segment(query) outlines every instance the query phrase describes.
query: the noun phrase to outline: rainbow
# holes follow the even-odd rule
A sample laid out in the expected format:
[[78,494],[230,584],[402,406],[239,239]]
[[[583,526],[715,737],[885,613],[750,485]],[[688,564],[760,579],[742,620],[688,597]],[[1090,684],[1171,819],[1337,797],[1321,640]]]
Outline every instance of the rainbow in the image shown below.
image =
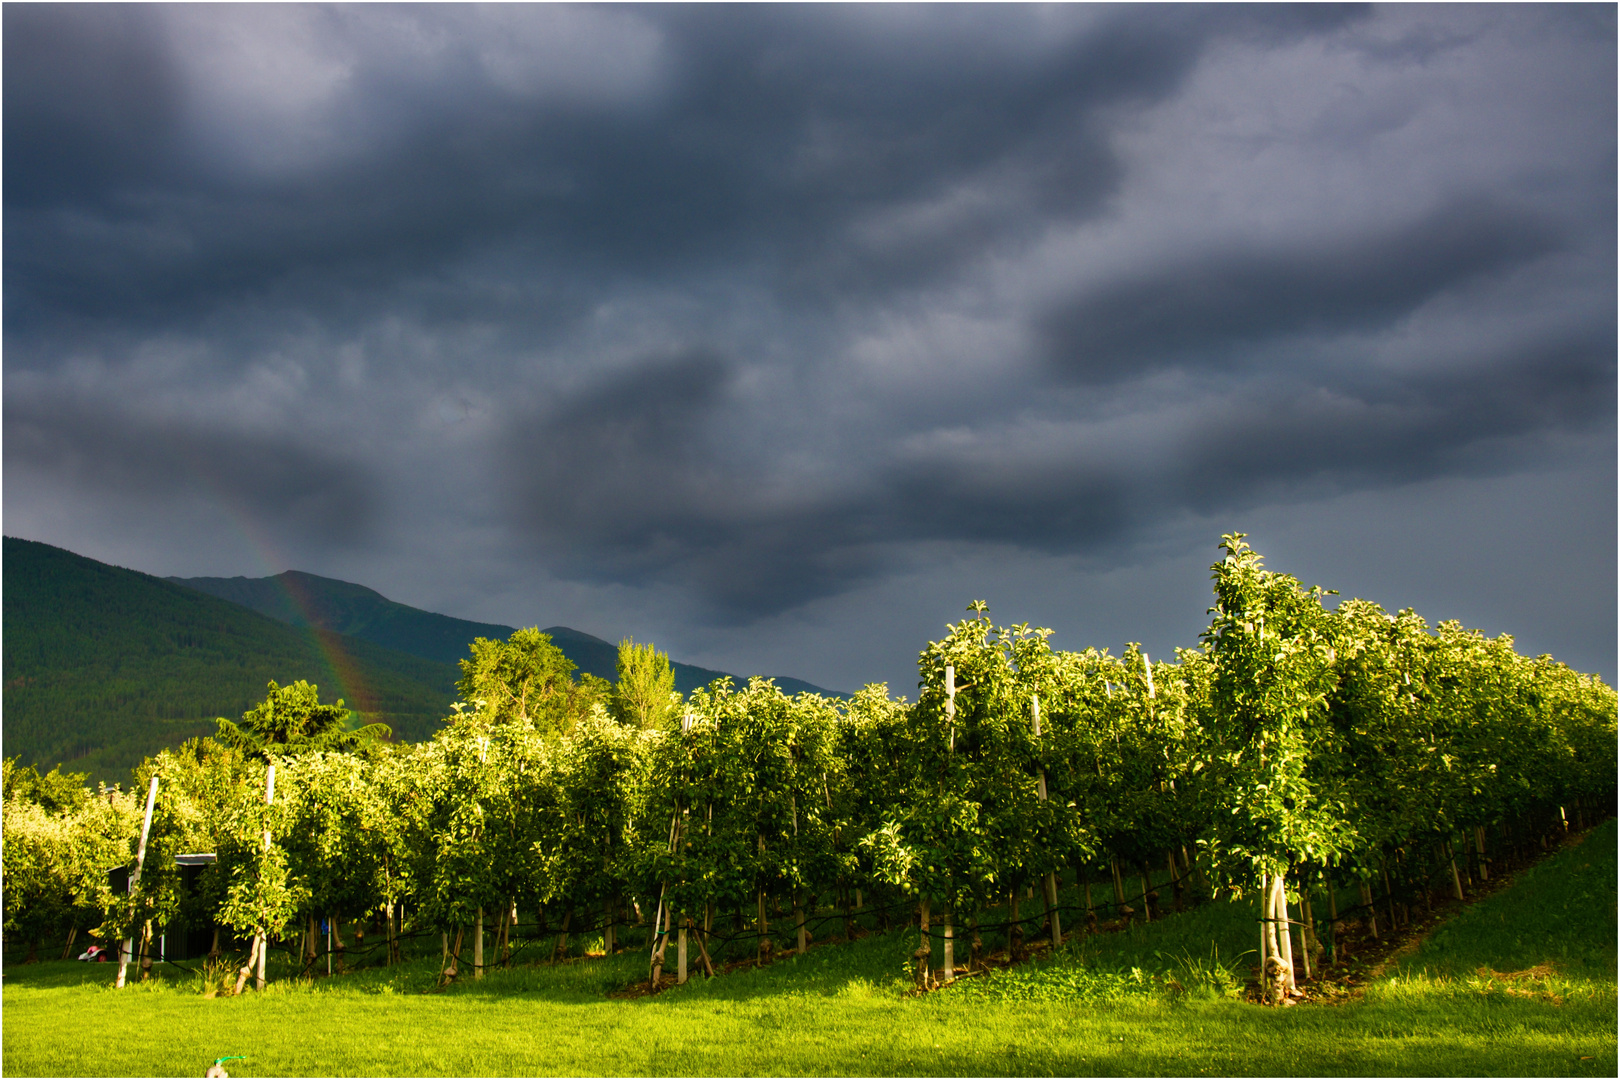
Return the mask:
[[348,705],[352,719],[376,711],[377,699],[369,687],[359,663],[342,644],[342,635],[316,625],[317,608],[310,594],[284,573],[289,564],[273,540],[252,515],[224,500],[221,504],[231,509],[227,516],[255,558],[294,610],[303,618],[321,656],[337,681],[337,697]]

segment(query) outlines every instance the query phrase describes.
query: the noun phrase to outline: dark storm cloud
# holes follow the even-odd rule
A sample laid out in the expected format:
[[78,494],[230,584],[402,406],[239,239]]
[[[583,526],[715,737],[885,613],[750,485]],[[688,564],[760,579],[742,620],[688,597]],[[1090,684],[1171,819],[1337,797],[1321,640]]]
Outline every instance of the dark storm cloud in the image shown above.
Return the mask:
[[1241,509],[1273,499],[1391,487],[1438,476],[1488,474],[1525,455],[1524,441],[1613,426],[1616,339],[1610,330],[1573,342],[1549,343],[1480,368],[1336,388],[1275,385],[1253,391],[1224,407],[1211,410],[1179,435],[1181,468],[1173,472],[1163,496],[1168,503],[1206,513]]
[[1570,439],[1613,443],[1615,376],[1613,9],[1237,6],[8,6],[3,9],[7,476],[44,477],[81,506],[140,492],[155,505],[227,494],[331,548],[390,547],[412,581],[466,556],[490,582],[547,574],[733,626],[779,616],[952,551],[1125,558],[1188,520],[1339,493],[1527,469]]
[[1489,472],[1524,454],[1523,441],[1613,425],[1615,335],[1606,329],[1491,357],[1462,369],[1401,374],[1351,371],[1332,384],[1298,377],[1234,389],[1190,418],[1148,418],[1107,440],[1089,440],[1070,456],[1037,444],[1008,451],[991,445],[936,445],[871,461],[836,488],[787,492],[730,440],[748,426],[726,393],[736,365],[706,352],[639,366],[515,428],[509,462],[525,525],[559,567],[591,580],[684,580],[706,599],[715,619],[748,621],[842,591],[905,561],[904,546],[921,542],[1008,544],[1052,553],[1117,551],[1157,521],[1185,512],[1212,514],[1246,509],[1276,500],[1392,486],[1440,476]]
[[1058,308],[1041,321],[1050,364],[1065,376],[1090,383],[1124,380],[1179,360],[1195,367],[1238,363],[1238,349],[1286,336],[1362,333],[1384,329],[1445,290],[1554,251],[1561,245],[1554,228],[1524,212],[1477,198],[1465,198],[1437,208],[1416,223],[1287,251],[1221,250],[1152,270],[1137,279],[1111,282]]
[[104,498],[136,499],[160,514],[180,499],[198,499],[227,508],[273,533],[289,533],[329,544],[350,545],[365,539],[374,516],[373,485],[362,469],[289,439],[252,435],[169,420],[141,419],[107,402],[39,399],[19,400],[9,394],[4,411],[4,451],[8,466],[64,488],[91,491]]
[[38,5],[13,6],[4,13],[4,60],[5,199],[8,210],[27,206],[95,203],[116,192],[181,178],[173,162],[182,91],[150,21],[136,7],[112,5]]
[[704,542],[700,523],[721,516],[734,498],[717,473],[714,459],[723,442],[722,396],[731,368],[722,357],[706,351],[647,362],[566,403],[537,423],[526,421],[516,430],[511,468],[530,497],[524,507],[529,525],[542,533],[566,535],[623,553],[656,547],[670,532],[698,530],[683,541],[687,544]]
[[[345,108],[308,122],[367,149],[287,176],[233,173],[188,127],[174,50],[136,12],[47,8],[6,15],[7,326],[12,332],[88,317],[119,325],[190,323],[235,306],[266,304],[331,312],[345,303],[382,303],[398,283],[446,274],[484,249],[518,253],[525,271],[565,294],[583,279],[660,278],[697,266],[750,264],[796,296],[872,294],[933,279],[997,244],[1024,241],[1055,218],[1092,215],[1117,186],[1120,168],[1095,110],[1172,93],[1210,40],[1222,34],[1292,36],[1342,22],[1353,13],[1342,9],[1103,11],[1085,28],[1067,13],[1008,10],[625,9],[656,32],[667,57],[645,91],[630,100],[529,99],[499,84],[467,49],[447,48],[420,72],[363,51],[349,60]],[[966,185],[979,194],[922,229],[886,229],[886,216],[947,198]],[[399,13],[426,33],[456,35],[481,17],[476,11],[422,7]],[[320,9],[322,34],[363,40],[365,17],[354,9]],[[492,301],[469,291],[462,298],[475,307]]]

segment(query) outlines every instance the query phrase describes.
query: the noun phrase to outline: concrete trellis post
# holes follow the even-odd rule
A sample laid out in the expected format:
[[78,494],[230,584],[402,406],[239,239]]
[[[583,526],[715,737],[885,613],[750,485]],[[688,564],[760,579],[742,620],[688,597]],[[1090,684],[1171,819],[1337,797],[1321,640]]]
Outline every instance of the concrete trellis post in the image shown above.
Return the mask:
[[[137,854],[136,865],[128,880],[128,893],[133,896],[137,891],[144,862],[151,823],[159,781],[158,776],[153,775],[150,782],[143,823]],[[132,958],[133,946],[133,937],[125,940],[121,951],[119,969],[116,980],[116,988],[123,988],[126,984],[127,966]]]
[[[258,947],[255,989],[262,991],[266,984],[267,934],[261,933],[258,937]],[[273,805],[275,781],[275,766],[273,762],[268,765],[265,805],[268,807]],[[271,831],[269,821],[267,816],[263,837],[263,850],[268,853],[271,846]]]

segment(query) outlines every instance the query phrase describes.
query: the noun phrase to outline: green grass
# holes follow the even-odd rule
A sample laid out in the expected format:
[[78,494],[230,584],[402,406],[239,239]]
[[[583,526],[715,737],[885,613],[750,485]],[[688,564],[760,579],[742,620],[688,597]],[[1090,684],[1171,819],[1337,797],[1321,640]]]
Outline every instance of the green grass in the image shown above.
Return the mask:
[[[246,1054],[228,1066],[233,1075],[835,1075],[1616,1075],[1615,832],[1612,821],[1503,891],[1465,911],[1352,1004],[1268,1010],[1229,997],[1212,963],[1245,975],[1252,914],[1246,905],[1213,904],[1121,934],[1109,935],[1008,973],[970,979],[925,997],[905,996],[912,935],[898,932],[814,949],[805,956],[640,998],[611,1000],[606,994],[646,974],[641,950],[558,965],[521,966],[430,994],[437,956],[310,982],[287,979],[242,998],[204,998],[200,980],[179,972],[119,993],[110,989],[110,968],[66,962],[4,968],[4,1071],[9,1075],[197,1075],[219,1055]],[[1545,966],[1539,974],[1508,980],[1478,972],[1520,972]]]
[[1455,996],[1581,998],[1614,994],[1617,965],[1617,851],[1615,821],[1598,826],[1583,844],[1560,852],[1525,871],[1513,886],[1468,908],[1431,934],[1416,952],[1400,961],[1369,995],[1384,1000],[1405,1000],[1425,996]]

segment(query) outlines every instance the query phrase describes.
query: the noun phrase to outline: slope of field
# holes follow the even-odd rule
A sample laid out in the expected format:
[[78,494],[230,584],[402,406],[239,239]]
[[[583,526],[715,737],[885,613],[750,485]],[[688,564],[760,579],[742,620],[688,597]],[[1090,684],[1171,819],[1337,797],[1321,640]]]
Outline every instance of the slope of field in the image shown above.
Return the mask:
[[296,629],[233,604],[146,574],[107,565],[45,544],[8,537],[4,539],[3,734],[6,754],[48,768],[60,762],[95,779],[123,780],[144,755],[214,730],[215,716],[235,718],[264,698],[268,680],[316,682],[327,701],[341,696],[367,719],[385,721],[404,739],[424,738],[438,725],[454,695],[455,667],[384,648],[365,640],[310,628]]
[[[264,578],[170,577],[165,580],[216,596],[293,626],[312,626],[365,639],[382,646],[438,662],[454,664],[468,655],[468,645],[477,637],[505,639],[515,628],[460,619],[399,604],[364,586],[293,570]],[[565,626],[552,626],[543,629],[579,670],[613,682],[617,676],[617,644]],[[729,673],[673,661],[676,689],[684,694],[728,675],[740,684],[747,681]],[[832,696],[847,696],[792,677],[775,676],[776,684],[786,693],[812,692]]]
[[641,943],[612,957],[590,956],[554,966],[537,961],[551,942],[520,943],[515,967],[431,993],[439,960],[437,935],[427,935],[402,966],[365,968],[337,978],[298,979],[277,953],[269,991],[237,998],[202,996],[223,980],[168,967],[162,979],[114,994],[110,966],[56,962],[3,969],[7,1075],[195,1075],[220,1055],[246,1054],[228,1066],[234,1075],[899,1075],[1614,1076],[1617,1068],[1613,954],[1616,832],[1612,820],[1494,894],[1455,915],[1412,959],[1429,956],[1427,982],[1396,969],[1344,1003],[1270,1009],[1239,1000],[1217,979],[1204,986],[1194,977],[1215,940],[1250,936],[1256,911],[1248,904],[1218,902],[1123,933],[1093,937],[1047,962],[997,978],[1039,992],[982,993],[975,978],[923,997],[906,995],[905,969],[915,933],[901,930],[812,947],[809,954],[640,997],[608,997],[647,972]]

